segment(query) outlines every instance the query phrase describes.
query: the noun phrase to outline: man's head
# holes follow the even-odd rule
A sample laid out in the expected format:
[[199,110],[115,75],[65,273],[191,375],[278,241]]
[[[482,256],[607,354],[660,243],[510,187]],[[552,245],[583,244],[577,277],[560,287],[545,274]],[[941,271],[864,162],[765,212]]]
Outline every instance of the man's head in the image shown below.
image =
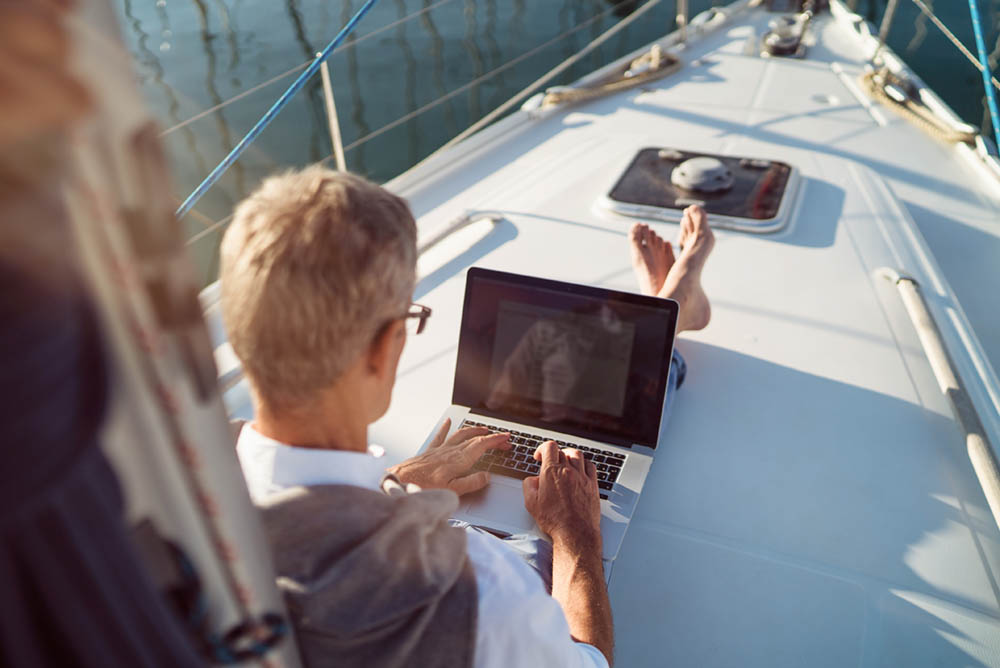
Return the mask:
[[326,390],[347,379],[364,404],[370,422],[387,410],[396,367],[405,339],[402,317],[407,311],[414,287],[416,256],[416,224],[405,201],[361,177],[316,166],[268,178],[237,209],[221,245],[222,311],[229,340],[244,367],[257,401],[273,412],[301,408],[317,402]]

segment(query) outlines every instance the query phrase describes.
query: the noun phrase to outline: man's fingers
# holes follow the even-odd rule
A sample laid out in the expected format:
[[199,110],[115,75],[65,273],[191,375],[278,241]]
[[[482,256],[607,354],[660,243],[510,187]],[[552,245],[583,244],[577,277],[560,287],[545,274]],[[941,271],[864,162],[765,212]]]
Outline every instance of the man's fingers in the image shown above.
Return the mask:
[[466,494],[482,489],[489,483],[489,474],[485,472],[478,472],[473,474],[453,479],[449,483],[448,487],[453,491],[460,496]]
[[582,452],[572,448],[568,448],[562,452],[566,457],[568,463],[582,475],[586,475],[586,460]]
[[429,445],[429,449],[440,447],[444,442],[451,425],[451,421],[450,418],[446,418],[441,424],[432,439]]
[[585,472],[588,478],[592,479],[596,484],[597,478],[597,472],[595,464],[591,461],[587,460],[585,462]]
[[541,462],[543,468],[546,467],[557,465],[561,462],[563,456],[557,444],[553,441],[549,440],[542,443],[535,452],[535,458]]
[[458,445],[466,441],[479,436],[487,435],[490,433],[488,428],[482,427],[463,427],[458,430],[446,441],[446,445],[451,446]]
[[460,453],[470,465],[481,457],[485,451],[491,449],[508,450],[512,447],[509,441],[509,434],[505,433],[501,433],[477,437],[470,440],[462,446]]
[[523,479],[522,486],[526,508],[530,510],[533,506],[538,494],[539,482],[539,477],[535,476],[531,476]]

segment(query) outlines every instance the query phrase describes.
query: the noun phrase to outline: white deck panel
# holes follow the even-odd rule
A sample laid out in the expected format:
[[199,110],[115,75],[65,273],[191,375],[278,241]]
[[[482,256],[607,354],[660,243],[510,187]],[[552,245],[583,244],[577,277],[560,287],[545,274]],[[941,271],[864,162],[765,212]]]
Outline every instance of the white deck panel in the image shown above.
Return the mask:
[[[706,331],[683,334],[677,345],[690,367],[611,578],[619,666],[1000,666],[1000,536],[973,474],[962,439],[892,285],[873,278],[873,269],[888,264],[920,278],[937,316],[962,326],[963,307],[993,365],[1000,366],[1000,314],[995,298],[1000,250],[997,190],[960,162],[953,149],[934,142],[884,108],[871,115],[845,85],[832,62],[853,78],[862,67],[850,34],[826,16],[815,23],[821,39],[805,61],[768,60],[742,55],[750,25],[735,23],[697,42],[682,57],[702,61],[646,90],[620,94],[532,121],[519,113],[389,185],[410,199],[425,237],[468,209],[503,211],[505,219],[495,227],[484,221],[456,235],[422,258],[416,300],[434,308],[427,332],[406,344],[390,411],[371,432],[395,460],[416,452],[450,401],[465,270],[473,265],[629,290],[636,290],[626,245],[629,222],[594,207],[637,150],[650,145],[780,159],[796,167],[803,177],[797,213],[788,229],[768,236],[721,231],[704,276],[714,318]],[[959,300],[933,274],[935,259],[922,258],[918,227],[932,250],[962,250],[935,255]],[[226,398],[245,417],[246,399],[239,387]],[[957,360],[963,375],[977,371],[974,356]],[[673,240],[677,225],[654,223],[653,228]],[[972,389],[980,408],[992,401],[983,389]],[[751,21],[759,34],[768,17],[756,13]],[[991,409],[983,421],[996,430],[998,417]]]
[[[995,226],[995,205],[951,153],[883,109],[883,128],[848,90],[829,62],[855,75],[861,68],[840,28],[822,20],[823,45],[807,61],[769,61],[741,55],[748,26],[729,26],[684,55],[703,60],[650,91],[621,94],[530,123],[511,118],[480,149],[419,170],[398,182],[428,232],[467,209],[497,209],[507,217],[495,230],[483,223],[428,257],[416,298],[435,309],[428,335],[409,342],[390,413],[372,433],[399,458],[415,450],[449,401],[465,268],[474,265],[635,290],[626,244],[628,223],[593,206],[640,147],[665,146],[781,159],[797,167],[804,177],[799,213],[789,230],[770,236],[721,231],[704,279],[715,310],[710,328],[678,341],[690,368],[611,580],[620,666],[835,666],[996,665],[1000,648],[1000,607],[995,574],[1000,563],[1000,541],[968,462],[960,436],[892,288],[871,279],[875,266],[900,263],[881,229],[901,225],[879,198],[896,196],[919,226],[933,231],[950,219]],[[976,325],[987,349],[1000,337],[994,308]],[[982,255],[1000,250],[996,237],[988,234]],[[677,226],[653,225],[672,239]],[[984,305],[973,298],[972,317]]]

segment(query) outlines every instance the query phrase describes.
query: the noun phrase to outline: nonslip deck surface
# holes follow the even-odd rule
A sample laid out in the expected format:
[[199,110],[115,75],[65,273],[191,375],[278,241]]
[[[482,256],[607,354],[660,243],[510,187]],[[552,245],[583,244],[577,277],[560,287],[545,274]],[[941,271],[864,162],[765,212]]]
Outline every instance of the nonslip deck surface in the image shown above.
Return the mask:
[[[850,32],[827,16],[815,20],[818,41],[804,60],[768,60],[744,54],[745,42],[769,17],[757,12],[735,20],[682,52],[686,68],[649,88],[602,99],[533,121],[519,114],[390,185],[410,200],[425,237],[469,209],[502,212],[500,223],[479,222],[423,256],[415,299],[434,310],[426,333],[407,342],[389,414],[372,428],[372,438],[398,459],[415,453],[450,400],[465,270],[472,265],[636,291],[626,242],[630,221],[604,212],[597,205],[639,149],[652,146],[779,160],[797,168],[802,180],[793,220],[781,233],[757,235],[721,230],[704,278],[714,317],[705,331],[683,334],[676,345],[690,368],[611,578],[619,666],[1000,666],[1000,537],[972,472],[961,437],[893,287],[872,277],[876,268],[889,265],[921,276],[938,315],[956,314],[961,304],[993,366],[1000,366],[1000,315],[994,291],[981,289],[982,267],[1000,257],[997,198],[951,151],[883,109],[873,117],[844,82],[859,75],[863,66]],[[655,230],[673,240],[678,226],[654,222]],[[927,277],[937,265],[954,292]],[[246,411],[238,387],[229,404]]]

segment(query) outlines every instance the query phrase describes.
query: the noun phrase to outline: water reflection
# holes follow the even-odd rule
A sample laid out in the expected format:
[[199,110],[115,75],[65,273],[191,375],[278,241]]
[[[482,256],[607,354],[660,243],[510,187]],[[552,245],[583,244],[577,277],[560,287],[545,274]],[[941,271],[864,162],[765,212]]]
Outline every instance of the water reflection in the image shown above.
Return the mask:
[[[192,0],[197,11],[201,29],[201,35],[206,61],[205,85],[213,106],[221,104],[224,100],[219,93],[216,84],[218,76],[216,54],[212,44],[216,36],[209,28],[209,16],[203,0]],[[219,136],[224,146],[234,146],[235,142],[231,134],[224,110],[220,110],[214,117]],[[235,179],[238,193],[241,195],[246,192],[246,179],[243,167],[238,161],[232,168],[232,173]],[[230,206],[235,203],[230,196]]]
[[[486,23],[484,27],[483,39],[490,57],[490,71],[502,64],[501,51],[496,36],[498,28],[497,21],[497,0],[486,0]],[[487,99],[487,106],[491,109],[499,105],[503,101],[494,95]],[[496,78],[494,86],[502,89],[506,87],[505,75],[501,73]]]
[[[417,65],[415,57],[406,35],[406,26],[403,22],[396,27],[396,42],[400,49],[405,70],[403,94],[406,102],[407,113],[413,112],[417,108],[416,87],[416,71]],[[414,163],[418,160],[419,150],[419,133],[415,122],[408,134],[408,144],[409,150],[408,157],[409,163]],[[399,19],[404,19],[407,14],[406,0],[395,0]]]
[[[469,83],[612,7],[608,15],[501,73],[436,106],[348,153],[348,167],[382,182],[410,166],[608,28],[615,19],[633,11],[641,0],[561,0],[555,3],[523,0],[382,0],[329,62],[345,141],[349,144]],[[135,56],[144,89],[155,113],[166,126],[174,126],[311,58],[360,7],[360,2],[345,0],[338,11],[322,0],[161,0],[139,3],[121,0],[120,7],[126,41]],[[319,77],[314,79],[199,206],[206,213],[221,219],[263,174],[282,164],[296,165],[324,158],[331,153]],[[179,200],[228,152],[292,79],[288,78],[169,132],[166,138],[173,159]],[[910,62],[968,121],[978,124],[983,117],[978,73],[925,26],[913,8],[905,4],[889,41],[898,50],[911,46]],[[617,56],[661,36],[673,23],[674,3],[664,3],[554,83],[565,83]],[[971,37],[967,9],[958,3],[938,3],[936,9],[961,37]],[[856,8],[877,22],[884,2],[860,0]],[[395,21],[403,21],[391,31],[359,42],[359,38]],[[692,15],[721,0],[690,0]],[[988,36],[998,55],[1000,51],[996,30]]]
[[[347,43],[350,45],[346,52],[346,57],[348,69],[348,79],[351,93],[352,109],[351,117],[358,131],[357,136],[363,136],[369,134],[371,129],[366,120],[365,107],[362,91],[362,85],[359,70],[357,50],[355,42],[357,38],[356,33],[352,33],[347,39]],[[348,164],[352,170],[362,173],[368,173],[365,145],[361,145],[352,153],[351,160]],[[354,13],[353,0],[344,0],[342,7],[342,23],[346,24]]]
[[[132,0],[122,0],[123,13],[134,37],[133,46],[133,56],[137,58],[137,62],[147,73],[147,80],[161,92],[166,101],[166,105],[155,109],[161,116],[165,113],[173,125],[179,122],[180,103],[173,87],[165,83],[165,73],[158,56],[149,47],[150,35],[143,29],[141,19],[135,14]],[[210,169],[204,157],[200,152],[193,132],[189,129],[182,132],[190,156],[194,159],[197,169],[202,173],[207,173]],[[163,27],[161,33],[169,29],[169,18],[164,7],[156,4],[156,12]]]
[[[438,98],[449,92],[445,85],[444,78],[445,67],[443,57],[443,48],[444,42],[434,22],[430,11],[426,11],[421,15],[420,22],[423,27],[430,37],[431,45],[430,53],[433,66],[433,73],[434,85]],[[457,134],[460,130],[456,121],[452,100],[449,100],[442,105],[447,127],[451,135]],[[426,10],[431,5],[431,0],[423,0],[423,6]]]
[[[298,7],[298,0],[286,0],[286,7],[296,41],[300,46],[304,60],[311,60],[320,49],[311,43],[304,28],[303,17]],[[321,156],[319,127],[325,127],[325,120],[322,116],[323,112],[321,104],[312,103],[308,106],[312,119],[310,126],[310,136],[307,146],[310,162],[316,162],[326,155],[325,151]],[[306,86],[303,92],[316,102],[321,102],[321,80],[315,76]]]

